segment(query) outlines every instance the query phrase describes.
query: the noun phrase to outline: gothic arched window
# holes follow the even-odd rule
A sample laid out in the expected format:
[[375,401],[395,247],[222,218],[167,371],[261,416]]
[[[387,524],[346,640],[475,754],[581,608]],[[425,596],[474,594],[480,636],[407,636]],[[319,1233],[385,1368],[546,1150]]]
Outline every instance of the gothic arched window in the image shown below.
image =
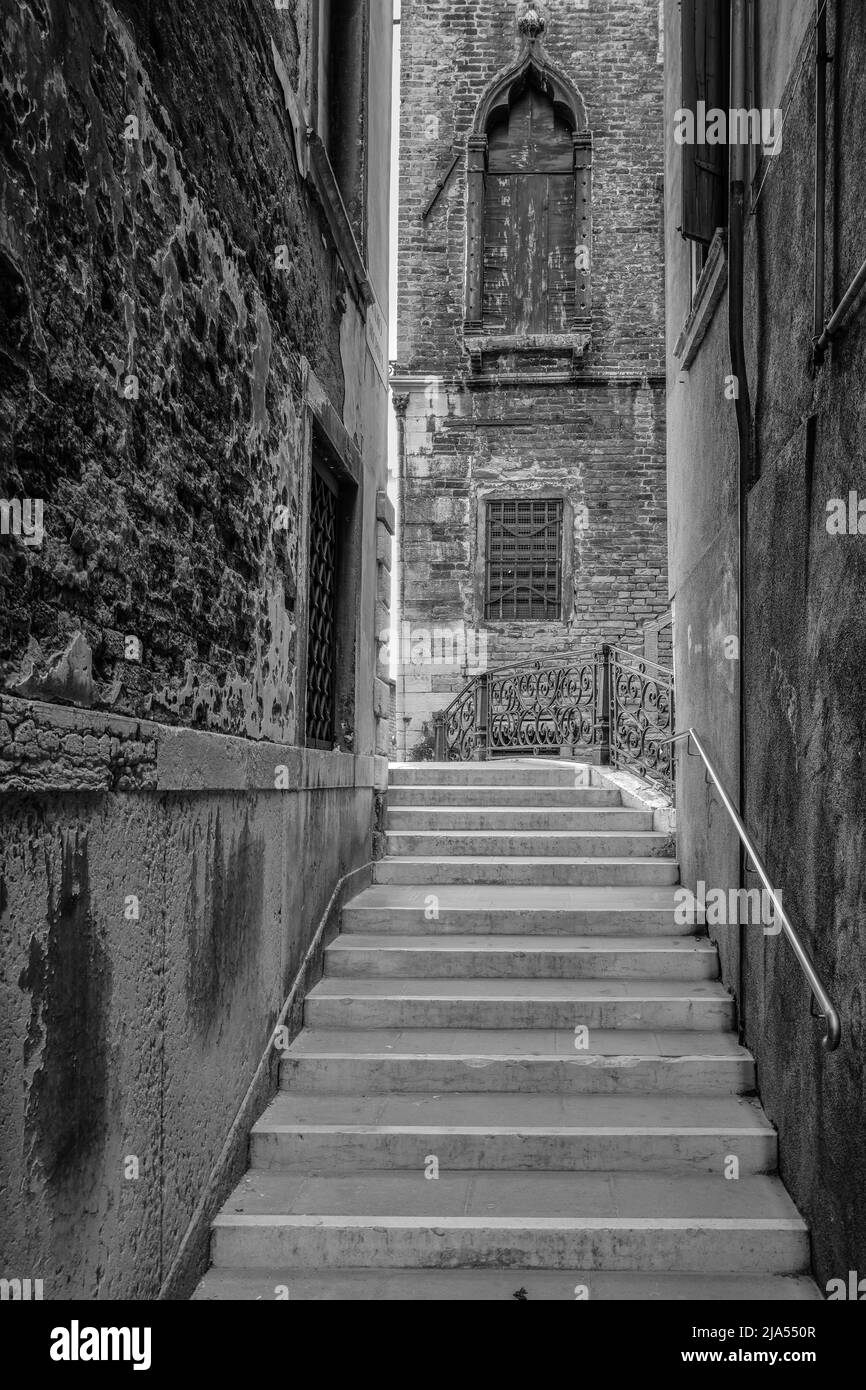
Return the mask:
[[590,317],[591,225],[590,219],[591,139],[580,99],[569,100],[562,81],[527,62],[522,71],[509,73],[482,103],[468,145],[468,202],[466,331],[521,339],[569,334],[588,327]]

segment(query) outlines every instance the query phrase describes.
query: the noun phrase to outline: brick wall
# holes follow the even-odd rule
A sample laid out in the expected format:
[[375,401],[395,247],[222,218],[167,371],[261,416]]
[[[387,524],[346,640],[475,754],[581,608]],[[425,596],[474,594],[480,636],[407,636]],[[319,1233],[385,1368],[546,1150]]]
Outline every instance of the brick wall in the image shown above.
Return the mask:
[[[374,378],[365,358],[361,309],[308,178],[303,126],[310,103],[310,0],[298,0],[281,10],[264,1],[217,0],[198,16],[164,0],[144,6],[119,0],[115,6],[40,4],[22,7],[20,23],[10,24],[8,78],[0,95],[2,153],[0,497],[44,499],[45,537],[41,547],[0,544],[0,687],[22,697],[57,699],[233,734],[304,741],[298,724],[299,552],[306,523],[304,395],[307,362],[363,453],[379,454],[378,422],[366,440],[352,405]],[[137,639],[140,660],[126,660],[127,636]]]
[[[546,26],[541,40],[547,57],[581,92],[593,141],[591,343],[577,360],[559,352],[504,354],[473,363],[463,342],[466,236],[465,141],[485,88],[522,50],[517,22],[526,5],[485,0],[463,13],[441,0],[405,0],[402,13],[402,97],[397,392],[405,412],[401,546],[404,598],[402,619],[413,632],[435,626],[483,631],[488,664],[571,652],[584,645],[617,638],[642,647],[644,627],[667,606],[662,212],[662,69],[658,61],[658,6],[629,0],[591,0],[585,9],[562,0],[538,8]],[[485,622],[483,615],[483,503],[489,494],[563,497],[568,528],[563,620],[556,622]],[[462,686],[466,670],[426,664],[421,644],[398,678],[398,738],[402,739],[403,714],[412,716],[405,746],[418,742],[423,722]],[[427,220],[421,214],[458,150],[462,155]]]

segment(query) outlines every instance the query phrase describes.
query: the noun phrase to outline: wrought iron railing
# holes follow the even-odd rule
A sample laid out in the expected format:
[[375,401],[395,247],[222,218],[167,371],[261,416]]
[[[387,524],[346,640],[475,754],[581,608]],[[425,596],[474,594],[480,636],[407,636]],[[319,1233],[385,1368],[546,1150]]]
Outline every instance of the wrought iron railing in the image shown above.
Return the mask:
[[649,781],[659,781],[667,790],[673,787],[673,752],[668,740],[674,729],[674,674],[654,662],[614,646],[607,649],[610,654],[610,761],[612,766],[629,766]]
[[496,668],[473,677],[447,708],[434,716],[435,756],[439,761],[464,761],[508,755],[554,753],[591,754],[594,761],[619,767],[627,766],[672,792],[672,754],[668,740],[674,728],[673,673],[620,647],[606,645],[598,649],[579,651],[571,660],[531,661]]

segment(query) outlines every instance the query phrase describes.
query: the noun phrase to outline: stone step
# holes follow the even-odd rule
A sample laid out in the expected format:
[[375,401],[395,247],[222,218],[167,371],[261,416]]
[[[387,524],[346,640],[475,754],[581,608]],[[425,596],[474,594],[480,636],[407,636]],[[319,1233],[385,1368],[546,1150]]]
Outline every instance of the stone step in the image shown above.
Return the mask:
[[396,806],[388,810],[388,831],[408,833],[431,832],[449,835],[455,832],[478,831],[495,834],[507,831],[556,832],[651,832],[653,828],[652,812],[632,810],[620,807],[576,808],[533,806],[502,807],[498,806],[483,806],[472,808],[457,806],[428,807]]
[[777,1137],[755,1096],[755,1061],[735,1038],[733,1001],[718,979],[718,954],[700,927],[674,921],[678,870],[667,836],[653,832],[651,813],[623,807],[614,789],[580,787],[583,772],[551,759],[464,765],[419,764],[392,769],[386,858],[375,863],[373,884],[342,909],[343,933],[326,947],[324,976],[305,998],[305,1026],[280,1059],[280,1091],[252,1131],[250,1170],[213,1224],[213,1267],[195,1295],[199,1299],[398,1299],[593,1298],[809,1300],[820,1296],[808,1275],[808,1231],[776,1175]]
[[363,1029],[419,1029],[572,1030],[579,1025],[590,1029],[718,1031],[735,1026],[734,1002],[720,982],[661,982],[610,980],[595,981],[455,979],[440,981],[425,979],[379,980],[323,978],[306,997],[304,1020],[312,1028]]
[[587,1050],[577,1050],[574,1030],[416,1029],[326,1029],[305,1027],[281,1058],[280,1088],[308,1094],[381,1094],[415,1092],[508,1092],[580,1094],[656,1094],[726,1095],[752,1093],[755,1084],[754,1061],[731,1032],[624,1030],[590,1029]]
[[279,1094],[252,1130],[250,1157],[252,1168],[326,1168],[332,1172],[378,1169],[423,1169],[430,1155],[435,1155],[441,1171],[508,1169],[538,1171],[619,1170],[723,1173],[731,1154],[737,1157],[740,1175],[774,1172],[777,1164],[777,1137],[757,1102],[739,1097],[595,1096],[472,1094],[373,1096],[309,1096]]
[[214,1265],[246,1268],[284,1264],[301,1268],[414,1267],[573,1268],[803,1274],[809,1266],[808,1231],[781,1183],[774,1177],[754,1176],[730,1182],[721,1177],[623,1173],[467,1172],[426,1180],[423,1171],[362,1172],[343,1175],[250,1170],[213,1223],[212,1254]]
[[505,786],[514,788],[523,786],[544,787],[557,786],[580,787],[585,776],[583,768],[571,764],[543,761],[539,759],[515,762],[507,760],[488,760],[484,762],[444,763],[425,762],[393,765],[389,766],[389,787],[420,786]]
[[465,857],[478,856],[506,858],[542,856],[547,859],[598,857],[616,859],[634,856],[642,858],[672,858],[674,847],[669,835],[651,831],[571,831],[525,830],[505,831],[388,831],[384,837],[388,856],[433,857]]
[[531,784],[515,786],[505,783],[495,785],[452,783],[448,785],[412,784],[402,786],[388,785],[388,808],[412,808],[416,809],[452,807],[473,808],[495,807],[504,808],[523,807],[581,809],[599,808],[623,809],[620,791],[610,788],[592,788],[569,785],[555,785],[541,786]]
[[680,870],[675,860],[657,857],[648,858],[519,856],[504,858],[491,855],[482,857],[462,856],[414,856],[390,857],[377,861],[374,867],[374,882],[380,884],[507,884],[549,886],[567,885],[586,886],[661,886],[677,884]]
[[395,1269],[313,1270],[278,1267],[270,1269],[210,1269],[192,1296],[195,1301],[265,1301],[288,1297],[293,1301],[574,1301],[578,1295],[594,1303],[605,1301],[722,1301],[726,1302],[823,1301],[815,1282],[807,1275],[725,1274],[583,1270]]
[[507,936],[475,935],[458,936],[342,934],[329,945],[325,953],[325,976],[337,979],[387,978],[446,979],[462,978],[529,979],[709,980],[718,978],[718,952],[708,939],[689,936],[564,938],[524,935]]
[[434,930],[439,936],[459,934],[589,936],[613,933],[638,937],[664,935],[679,930],[694,936],[703,929],[692,923],[679,928],[674,923],[674,887],[624,886],[524,886],[425,884],[382,884],[367,888],[342,908],[343,934],[384,933],[426,935]]

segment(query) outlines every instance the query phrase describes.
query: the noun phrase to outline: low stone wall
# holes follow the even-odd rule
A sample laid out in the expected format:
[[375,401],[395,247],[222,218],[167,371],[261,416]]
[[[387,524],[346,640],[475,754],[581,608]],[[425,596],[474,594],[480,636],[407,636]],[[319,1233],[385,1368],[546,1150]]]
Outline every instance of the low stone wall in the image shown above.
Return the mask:
[[[178,1268],[173,1262],[286,999],[339,880],[360,888],[370,859],[374,801],[388,776],[385,760],[297,749],[0,697],[0,1024],[2,1087],[0,1184],[7,1195],[2,1276],[43,1279],[45,1298],[155,1298],[171,1272],[169,1296],[185,1296],[206,1257],[209,1210],[199,1214],[200,1228]],[[213,1192],[216,1206],[246,1158],[243,1126]],[[261,1105],[275,1079],[275,1065],[261,1083]]]

